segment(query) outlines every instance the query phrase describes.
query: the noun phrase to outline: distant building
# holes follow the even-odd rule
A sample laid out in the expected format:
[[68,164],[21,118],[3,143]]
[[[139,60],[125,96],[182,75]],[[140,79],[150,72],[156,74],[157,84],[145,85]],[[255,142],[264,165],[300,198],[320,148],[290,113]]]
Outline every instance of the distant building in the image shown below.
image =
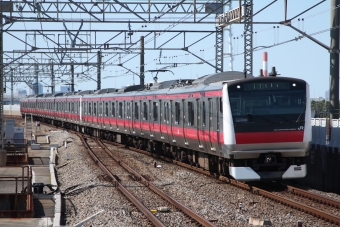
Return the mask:
[[16,97],[25,97],[27,95],[27,91],[23,89],[19,88],[15,90],[14,95]]
[[69,92],[70,90],[69,86],[60,86],[60,92]]
[[35,94],[34,89],[31,88],[36,88],[34,87],[38,86],[38,94],[43,94],[43,87],[44,87],[42,83],[38,83],[38,84],[35,82],[33,82],[30,87],[29,91],[29,95]]
[[330,91],[329,90],[325,92],[325,99],[328,100],[330,99]]

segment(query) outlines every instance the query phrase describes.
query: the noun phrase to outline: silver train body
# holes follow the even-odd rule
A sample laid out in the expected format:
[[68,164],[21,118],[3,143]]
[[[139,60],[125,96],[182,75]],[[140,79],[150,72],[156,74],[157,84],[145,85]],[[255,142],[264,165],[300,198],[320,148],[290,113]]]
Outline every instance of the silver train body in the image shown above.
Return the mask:
[[175,80],[156,83],[145,86],[138,85],[117,89],[104,89],[97,91],[84,91],[76,93],[54,94],[48,94],[28,97],[21,100],[21,114],[32,113],[37,120],[43,121],[118,142],[145,149],[151,152],[172,157],[208,170],[231,176],[239,181],[279,180],[303,178],[307,172],[305,158],[308,154],[311,137],[311,113],[310,108],[309,85],[304,81],[295,78],[273,77],[260,77],[244,78],[244,74],[240,72],[225,72],[217,74],[207,75],[195,80]]

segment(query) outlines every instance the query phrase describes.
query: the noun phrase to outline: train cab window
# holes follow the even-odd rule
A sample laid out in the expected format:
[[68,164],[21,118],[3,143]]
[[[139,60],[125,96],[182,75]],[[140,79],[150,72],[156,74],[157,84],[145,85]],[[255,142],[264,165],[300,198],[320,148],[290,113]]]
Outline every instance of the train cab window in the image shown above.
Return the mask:
[[194,103],[192,102],[188,102],[188,124],[189,126],[193,126],[194,124]]
[[109,115],[108,111],[109,113],[108,108],[108,103],[106,101],[105,106],[105,116],[108,116]]
[[206,125],[206,110],[205,101],[203,101],[202,106],[202,127],[205,127]]
[[139,111],[138,104],[139,103],[135,102],[134,109],[134,117],[137,121],[139,119],[138,115],[139,117]]
[[112,117],[115,117],[116,113],[115,102],[114,101],[112,102],[111,111]]
[[158,121],[158,102],[153,102],[153,121]]
[[94,103],[93,106],[93,115],[97,115],[97,103]]
[[120,119],[121,118],[123,117],[123,104],[121,101],[119,104],[119,108],[118,113],[119,111],[118,115]]
[[143,105],[143,120],[148,120],[148,115],[147,106],[147,102],[144,102]]
[[180,103],[179,102],[175,102],[175,124],[180,124]]

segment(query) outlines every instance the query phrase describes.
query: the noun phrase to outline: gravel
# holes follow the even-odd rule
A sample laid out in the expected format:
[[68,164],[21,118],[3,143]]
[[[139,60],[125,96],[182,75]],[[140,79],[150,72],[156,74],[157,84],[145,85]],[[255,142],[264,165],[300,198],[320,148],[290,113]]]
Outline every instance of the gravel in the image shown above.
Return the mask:
[[[117,151],[122,160],[173,197],[218,226],[255,226],[248,223],[250,218],[257,218],[265,221],[273,226],[295,226],[300,219],[304,226],[336,226],[299,211],[282,205],[260,196],[255,195],[249,192],[221,182],[203,175],[172,164],[161,161],[120,147]],[[62,224],[73,225],[102,210],[104,211],[83,226],[153,226],[136,207],[132,204],[115,188],[107,181],[107,177],[92,160],[76,135],[69,134],[65,131],[49,131],[51,143],[58,143],[60,147],[57,155],[58,159],[56,169],[59,184],[62,192],[74,185],[81,185],[65,194],[65,215]],[[333,193],[325,193],[314,190],[312,191],[327,196],[340,198],[340,196]],[[171,209],[170,213],[166,214],[171,220],[174,215],[175,209]],[[179,226],[193,226],[190,222],[177,224]],[[66,149],[63,145],[65,140],[69,141]],[[156,161],[160,168],[153,168]],[[242,202],[242,210],[238,207]],[[111,150],[117,149],[110,145]],[[175,219],[171,225],[175,226]]]

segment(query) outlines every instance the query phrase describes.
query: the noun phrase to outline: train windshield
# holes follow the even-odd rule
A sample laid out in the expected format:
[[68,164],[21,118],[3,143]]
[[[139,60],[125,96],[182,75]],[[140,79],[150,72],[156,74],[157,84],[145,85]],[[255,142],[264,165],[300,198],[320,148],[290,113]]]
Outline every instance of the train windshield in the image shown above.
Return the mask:
[[304,114],[306,107],[306,86],[304,83],[300,83],[289,81],[279,81],[256,82],[251,82],[238,84],[228,87],[229,93],[229,99],[232,113],[235,124],[240,123],[267,123],[272,124],[287,122],[304,122]]

